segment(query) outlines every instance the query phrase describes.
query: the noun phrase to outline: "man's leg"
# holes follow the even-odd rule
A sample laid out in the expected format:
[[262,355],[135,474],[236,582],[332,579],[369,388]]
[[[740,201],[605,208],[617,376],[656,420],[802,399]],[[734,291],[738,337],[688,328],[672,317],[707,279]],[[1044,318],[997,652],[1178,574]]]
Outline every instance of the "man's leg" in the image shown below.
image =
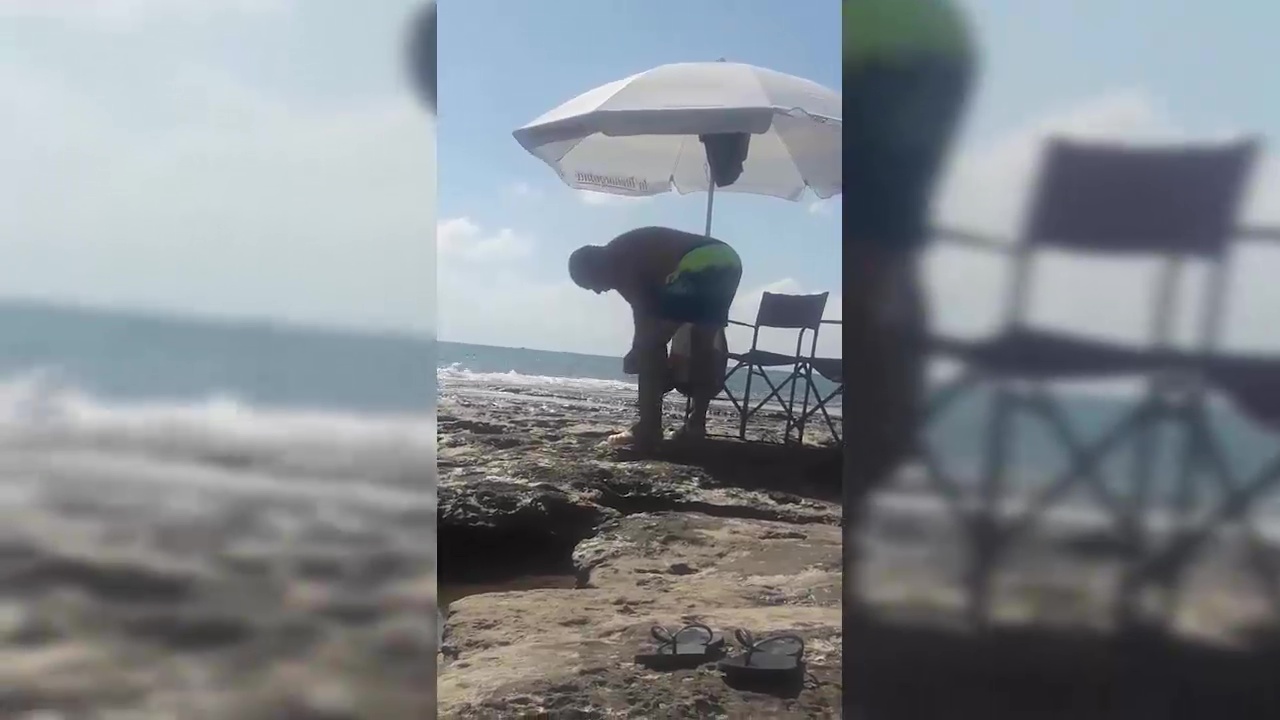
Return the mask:
[[667,358],[665,347],[650,344],[643,348],[639,358],[638,395],[639,420],[632,430],[635,440],[639,444],[653,443],[662,438],[662,404],[666,388],[666,368]]
[[846,601],[857,600],[857,533],[862,526],[870,494],[888,480],[893,470],[913,449],[924,382],[925,307],[917,276],[918,257],[927,237],[927,215],[937,178],[965,104],[975,61],[964,24],[953,4],[944,0],[845,0],[844,75],[847,108],[843,148],[847,170],[843,195],[845,276],[843,322],[848,343],[845,352],[844,437],[850,448],[845,463]]
[[696,438],[706,437],[706,418],[711,400],[718,394],[721,388],[725,371],[723,355],[717,351],[716,341],[721,329],[718,325],[693,325],[691,331],[690,383],[692,387],[692,412],[682,432],[683,437]]
[[692,387],[693,413],[680,432],[680,437],[697,438],[704,437],[706,432],[706,417],[710,402],[722,388],[727,358],[717,351],[717,340],[728,319],[742,274],[741,260],[732,248],[722,242],[698,248],[685,256],[673,277],[673,283],[681,288],[669,296],[666,316],[690,324],[690,372],[689,383]]
[[639,446],[653,445],[662,439],[663,433],[662,422],[663,400],[668,387],[667,345],[678,326],[675,322],[654,321],[647,326],[637,347],[639,371],[638,378],[638,421],[630,430],[631,441]]
[[863,527],[872,493],[887,482],[898,465],[913,452],[926,380],[926,358],[924,350],[927,317],[924,295],[918,279],[918,263],[915,253],[885,253],[866,246],[849,246],[845,251],[850,267],[846,277],[843,328],[847,345],[841,435],[852,445],[845,461],[845,551],[848,598],[856,607],[858,544],[852,533]]

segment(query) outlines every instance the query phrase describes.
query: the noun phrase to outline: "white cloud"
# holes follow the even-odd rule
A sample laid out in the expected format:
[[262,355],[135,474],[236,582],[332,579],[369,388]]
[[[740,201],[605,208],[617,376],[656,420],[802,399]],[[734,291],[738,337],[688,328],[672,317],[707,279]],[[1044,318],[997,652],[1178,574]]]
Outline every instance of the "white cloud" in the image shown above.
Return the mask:
[[507,263],[527,257],[532,249],[532,240],[508,228],[502,228],[493,233],[487,233],[469,218],[461,217],[438,221],[436,234],[438,255],[442,265],[456,261],[464,263]]
[[652,200],[651,196],[632,196],[583,190],[577,190],[576,193],[580,201],[584,204],[597,207],[627,207]]
[[0,294],[218,314],[259,315],[316,323],[430,329],[434,309],[435,129],[411,98],[386,97],[321,109],[258,91],[238,80],[204,68],[174,68],[170,83],[146,87],[146,112],[127,112],[29,65],[0,65],[0,201]]
[[841,198],[837,196],[832,198],[815,200],[808,205],[808,212],[815,215],[828,216],[840,211],[841,207]]

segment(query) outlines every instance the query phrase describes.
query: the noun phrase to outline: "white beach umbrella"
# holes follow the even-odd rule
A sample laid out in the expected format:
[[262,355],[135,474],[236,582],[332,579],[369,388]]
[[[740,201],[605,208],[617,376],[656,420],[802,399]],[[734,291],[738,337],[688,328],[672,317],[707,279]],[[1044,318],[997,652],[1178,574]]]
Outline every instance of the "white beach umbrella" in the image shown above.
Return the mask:
[[[709,235],[715,189],[777,197],[797,202],[804,197],[806,188],[822,199],[842,192],[842,95],[812,81],[755,66],[721,61],[664,65],[590,90],[550,111],[512,134],[526,150],[551,166],[568,186],[583,190],[631,196],[651,196],[674,189],[682,193],[708,191],[707,231]],[[737,134],[749,135],[746,157],[736,181],[712,183],[707,141],[720,145]]]

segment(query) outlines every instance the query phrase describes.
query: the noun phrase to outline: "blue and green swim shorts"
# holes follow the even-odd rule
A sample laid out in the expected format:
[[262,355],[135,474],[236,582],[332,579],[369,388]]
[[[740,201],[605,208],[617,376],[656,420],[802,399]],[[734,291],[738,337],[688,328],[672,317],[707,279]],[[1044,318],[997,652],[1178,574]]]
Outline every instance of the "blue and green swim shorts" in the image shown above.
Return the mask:
[[742,266],[738,254],[728,244],[708,238],[704,243],[696,245],[683,256],[658,293],[658,315],[661,319],[674,322],[723,327],[728,323],[730,308],[734,300],[742,274]]
[[953,0],[843,0],[844,187],[843,214],[846,243],[874,243],[886,250],[914,250],[926,239],[930,197],[963,112],[977,63],[968,27]]

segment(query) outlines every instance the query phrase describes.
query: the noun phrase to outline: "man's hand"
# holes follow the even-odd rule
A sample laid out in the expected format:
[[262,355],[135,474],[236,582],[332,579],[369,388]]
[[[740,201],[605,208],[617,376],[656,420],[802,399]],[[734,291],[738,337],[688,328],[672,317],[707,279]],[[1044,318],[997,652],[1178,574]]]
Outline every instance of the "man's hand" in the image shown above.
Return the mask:
[[623,359],[623,374],[634,375],[639,373],[639,360],[637,351],[634,347]]

